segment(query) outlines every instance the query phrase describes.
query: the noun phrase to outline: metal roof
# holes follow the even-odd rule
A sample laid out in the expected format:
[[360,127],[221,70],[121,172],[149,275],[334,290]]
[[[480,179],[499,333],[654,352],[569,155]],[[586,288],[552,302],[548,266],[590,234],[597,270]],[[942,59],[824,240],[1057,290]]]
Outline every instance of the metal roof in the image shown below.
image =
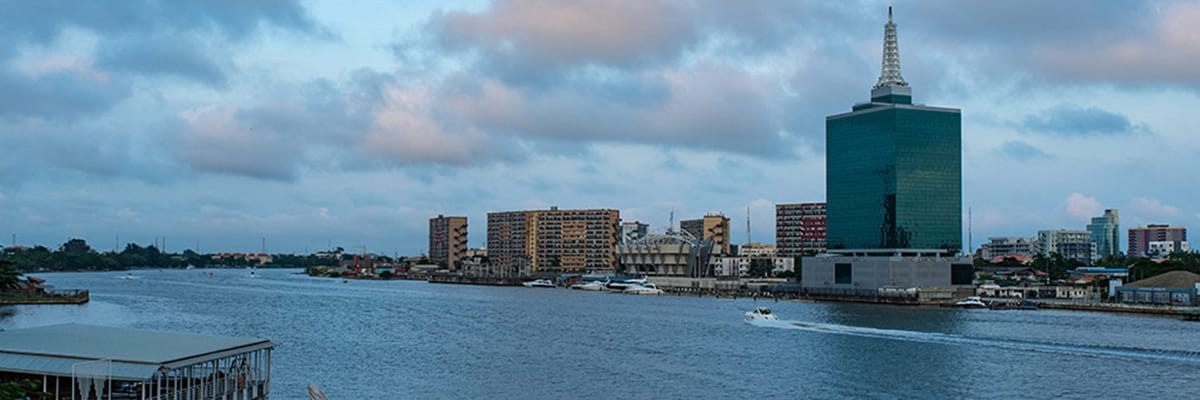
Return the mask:
[[72,365],[95,360],[112,360],[111,376],[116,379],[139,380],[148,379],[161,368],[173,368],[274,346],[269,340],[198,335],[76,324],[63,324],[31,328],[0,331],[0,370],[29,374],[72,376]]

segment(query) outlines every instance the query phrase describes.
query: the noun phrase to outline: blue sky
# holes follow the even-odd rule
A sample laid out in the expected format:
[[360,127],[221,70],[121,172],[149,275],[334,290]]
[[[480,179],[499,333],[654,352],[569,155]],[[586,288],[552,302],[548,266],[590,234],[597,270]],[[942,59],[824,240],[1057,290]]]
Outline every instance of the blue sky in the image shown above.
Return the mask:
[[[661,231],[673,209],[677,220],[719,211],[735,220],[734,242],[745,242],[743,225],[749,208],[754,241],[772,241],[774,203],[824,200],[824,119],[866,99],[878,73],[887,2],[541,1],[152,1],[75,2],[49,1],[7,3],[0,21],[0,184],[0,242],[53,246],[78,236],[102,250],[166,237],[167,250],[256,251],[266,237],[268,252],[303,252],[338,246],[414,255],[425,250],[428,218],[440,214],[469,216],[471,247],[484,245],[487,212],[545,207],[620,209],[624,221],[640,220]],[[1105,208],[1119,208],[1123,227],[1157,223],[1196,225],[1200,220],[1199,138],[1193,122],[1200,86],[1200,2],[1096,2],[1082,1],[895,2],[903,71],[918,103],[963,109],[964,205],[972,208],[975,244],[989,236],[1034,235],[1037,229],[1082,228]]]

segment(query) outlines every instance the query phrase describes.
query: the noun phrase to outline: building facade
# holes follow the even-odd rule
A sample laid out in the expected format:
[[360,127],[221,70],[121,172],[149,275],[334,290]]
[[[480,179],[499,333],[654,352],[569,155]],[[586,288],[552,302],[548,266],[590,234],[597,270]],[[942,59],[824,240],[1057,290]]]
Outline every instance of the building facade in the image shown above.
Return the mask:
[[1049,257],[1052,253],[1056,253],[1066,259],[1073,260],[1089,265],[1097,259],[1096,245],[1091,239],[1091,233],[1087,231],[1076,231],[1062,229],[1058,230],[1044,230],[1038,231],[1038,238],[1039,254]]
[[[1186,228],[1179,226],[1172,226],[1161,224],[1152,224],[1145,227],[1130,228],[1128,231],[1128,255],[1132,257],[1147,257],[1150,253],[1152,242],[1187,242]],[[1177,247],[1183,247],[1180,243]]]
[[458,269],[458,262],[464,258],[467,250],[468,233],[467,224],[467,217],[459,216],[447,217],[443,215],[439,215],[429,220],[429,248],[428,252],[431,263],[453,270]]
[[631,275],[660,276],[684,276],[696,278],[712,276],[712,268],[708,265],[713,248],[711,240],[694,240],[677,235],[651,235],[644,238],[621,243],[616,247],[622,273]]
[[531,215],[529,211],[508,211],[487,213],[487,256],[489,262],[499,275],[504,276],[518,275],[521,270],[528,268],[529,256],[526,245],[529,240],[529,228]]
[[1091,223],[1087,225],[1087,229],[1090,233],[1092,242],[1096,244],[1097,250],[1097,257],[1102,258],[1121,255],[1120,247],[1119,222],[1119,214],[1117,209],[1106,209],[1102,216],[1092,218]]
[[851,112],[828,116],[826,122],[827,248],[834,249],[943,249],[958,254],[962,248],[962,203],[961,172],[962,144],[961,113],[958,109],[912,105],[911,89],[901,76],[896,31],[889,8],[889,18],[885,30],[883,70],[871,93],[870,102],[854,105]]
[[980,258],[987,260],[991,260],[998,257],[1011,257],[1016,258],[1031,257],[1039,253],[1037,239],[1032,237],[989,237],[987,243],[982,244],[980,250]]
[[620,239],[620,243],[628,243],[642,239],[648,236],[649,225],[635,221],[633,222],[626,222],[622,223],[620,228],[621,234]]
[[800,203],[798,204],[776,204],[776,242],[778,255],[784,257],[793,257],[802,256],[810,252],[820,253],[826,250],[826,203]]
[[686,220],[680,221],[680,229],[697,239],[712,240],[714,254],[725,255],[731,254],[730,243],[730,222],[729,218],[721,215],[711,214],[698,219]]
[[619,211],[608,209],[561,210],[556,207],[546,210],[498,212],[488,214],[488,258],[497,268],[519,274],[526,270],[530,274],[565,272],[585,272],[595,270],[615,270],[617,266],[616,247],[619,240]]

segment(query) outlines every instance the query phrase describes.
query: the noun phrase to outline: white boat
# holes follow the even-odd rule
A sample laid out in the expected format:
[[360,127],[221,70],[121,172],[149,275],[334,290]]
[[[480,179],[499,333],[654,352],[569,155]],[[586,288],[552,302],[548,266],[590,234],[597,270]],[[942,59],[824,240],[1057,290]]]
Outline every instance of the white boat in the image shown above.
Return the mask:
[[988,308],[987,304],[983,302],[981,298],[977,296],[971,296],[966,298],[955,303],[955,307],[966,308]]
[[597,282],[582,282],[571,285],[571,289],[583,290],[588,291],[603,291],[606,287],[606,282]]
[[658,295],[663,294],[663,291],[656,286],[655,284],[651,283],[646,283],[644,284],[631,286],[624,289],[622,293],[626,294],[645,295]]
[[127,275],[121,277],[121,279],[131,280],[137,278],[131,273],[127,273]]
[[538,279],[536,280],[522,283],[523,287],[538,288],[552,288],[556,287],[551,281],[544,279]]
[[769,308],[765,307],[759,307],[751,311],[746,312],[744,315],[747,322],[756,321],[775,321],[779,319],[776,314],[772,312]]

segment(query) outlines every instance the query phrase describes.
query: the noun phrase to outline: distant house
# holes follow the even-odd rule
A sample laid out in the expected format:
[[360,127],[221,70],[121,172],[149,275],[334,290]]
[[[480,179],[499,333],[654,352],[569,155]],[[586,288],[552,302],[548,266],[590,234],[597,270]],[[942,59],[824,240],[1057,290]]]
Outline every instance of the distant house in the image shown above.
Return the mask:
[[1172,271],[1124,285],[1116,288],[1119,301],[1127,303],[1135,303],[1186,306],[1195,306],[1200,304],[1197,298],[1200,287],[1200,274],[1184,271]]

